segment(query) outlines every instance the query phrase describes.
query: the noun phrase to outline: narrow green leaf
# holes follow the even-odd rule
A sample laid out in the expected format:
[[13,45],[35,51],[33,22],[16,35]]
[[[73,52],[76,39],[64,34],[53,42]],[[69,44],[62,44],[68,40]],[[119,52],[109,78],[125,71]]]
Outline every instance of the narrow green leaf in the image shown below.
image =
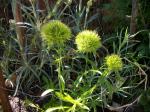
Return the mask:
[[57,92],[55,93],[58,98],[66,102],[70,102],[71,103],[74,105],[80,106],[78,107],[88,110],[90,109],[85,105],[81,103],[80,104],[80,99],[74,100],[70,95],[66,93],[62,94],[61,92]]
[[65,86],[65,82],[63,77],[61,76],[63,75],[58,75],[60,82],[61,88],[64,92]]
[[62,94],[61,92],[55,92],[56,96],[60,99],[64,101],[69,102],[74,104],[75,102],[75,101],[70,95],[66,93]]
[[44,96],[48,94],[49,93],[53,92],[55,90],[51,89],[47,89],[49,90],[45,90],[41,95],[42,96]]
[[58,106],[60,107],[55,107],[49,108],[44,112],[53,112],[57,110],[60,110],[65,109],[70,107],[62,106]]
[[80,97],[80,99],[84,99],[88,97],[92,94],[96,87],[96,85],[95,85],[87,91],[83,93]]

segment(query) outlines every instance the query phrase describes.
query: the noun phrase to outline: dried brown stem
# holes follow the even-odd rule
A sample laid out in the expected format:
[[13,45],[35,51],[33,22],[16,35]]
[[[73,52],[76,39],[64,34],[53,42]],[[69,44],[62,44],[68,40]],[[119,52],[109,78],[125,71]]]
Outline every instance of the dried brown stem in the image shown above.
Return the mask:
[[[24,28],[20,27],[20,26],[18,23],[16,27],[17,35],[18,39],[21,46],[22,47],[24,47],[25,41],[25,39]],[[23,22],[23,16],[22,18],[21,8],[19,3],[16,3],[15,14],[16,12],[15,17],[16,23],[21,22]]]
[[45,11],[46,10],[46,6],[44,0],[38,0],[38,8],[41,10]]
[[132,0],[132,10],[131,15],[130,28],[130,34],[134,34],[136,31],[137,26],[136,21],[138,13],[138,0]]
[[0,97],[2,105],[3,111],[6,112],[12,112],[12,110],[11,106],[9,102],[7,90],[6,92],[3,88],[5,88],[5,82],[2,71],[0,69]]
[[140,98],[140,96],[136,98],[133,102],[119,107],[115,107],[109,106],[108,107],[109,110],[114,111],[128,107],[129,107],[136,103],[136,101],[137,103]]

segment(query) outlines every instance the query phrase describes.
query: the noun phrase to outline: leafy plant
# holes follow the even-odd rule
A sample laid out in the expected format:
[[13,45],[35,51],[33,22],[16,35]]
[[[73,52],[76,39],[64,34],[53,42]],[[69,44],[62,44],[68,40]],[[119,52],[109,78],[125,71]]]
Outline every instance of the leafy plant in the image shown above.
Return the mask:
[[150,111],[149,107],[150,103],[150,98],[149,93],[150,95],[150,90],[149,89],[145,91],[142,93],[142,94],[139,102],[141,106],[142,105],[144,108],[144,112],[149,112]]
[[[5,49],[3,56],[1,56],[1,66],[7,78],[11,78],[14,74],[17,76],[14,84],[15,86],[15,90],[14,95],[21,93],[26,91],[30,93],[32,88],[43,93],[41,96],[43,98],[49,95],[48,102],[44,103],[44,106],[39,105],[29,100],[25,101],[27,105],[34,107],[37,111],[46,112],[87,112],[92,111],[97,112],[100,106],[102,108],[114,109],[112,105],[115,101],[116,102],[123,106],[126,102],[130,102],[141,94],[143,90],[146,90],[148,85],[148,77],[146,71],[150,69],[147,64],[140,63],[141,56],[137,57],[137,52],[141,51],[134,52],[133,47],[140,43],[134,39],[141,31],[137,32],[137,34],[130,35],[127,29],[123,29],[115,35],[105,37],[105,35],[99,36],[98,31],[89,29],[89,25],[97,16],[88,17],[89,15],[90,9],[94,1],[88,0],[85,6],[82,4],[82,0],[76,6],[72,8],[72,4],[76,1],[66,1],[58,0],[48,6],[48,0],[45,1],[45,12],[41,13],[36,5],[36,1],[30,1],[28,6],[15,0],[12,0],[12,9],[15,9],[16,4],[19,3],[22,7],[24,22],[18,23],[12,22],[9,29],[6,32],[1,28],[3,32],[0,35],[8,38],[1,41],[2,45]],[[23,46],[20,44],[16,28],[18,24],[25,29],[25,45]],[[123,99],[124,102],[118,101],[118,99]],[[15,10],[13,10],[14,14],[15,16]]]

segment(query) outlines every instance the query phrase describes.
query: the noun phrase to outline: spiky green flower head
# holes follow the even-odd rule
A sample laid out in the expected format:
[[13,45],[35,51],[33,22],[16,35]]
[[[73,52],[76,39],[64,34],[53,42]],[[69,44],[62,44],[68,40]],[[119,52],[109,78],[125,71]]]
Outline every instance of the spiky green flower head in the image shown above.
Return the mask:
[[88,53],[95,53],[97,49],[101,47],[101,39],[98,34],[94,31],[86,30],[85,30],[81,32],[76,36],[75,42],[77,46],[77,48],[79,52]]
[[44,24],[41,28],[41,36],[42,36],[44,41],[49,45],[50,45],[50,46],[55,44],[58,45],[62,45],[68,40],[71,38],[71,31],[69,27],[60,21],[58,20],[53,20],[48,23]]
[[113,54],[109,56],[108,56],[104,59],[106,59],[106,64],[109,70],[112,71],[118,71],[122,69],[123,65],[122,59],[118,56],[120,55]]

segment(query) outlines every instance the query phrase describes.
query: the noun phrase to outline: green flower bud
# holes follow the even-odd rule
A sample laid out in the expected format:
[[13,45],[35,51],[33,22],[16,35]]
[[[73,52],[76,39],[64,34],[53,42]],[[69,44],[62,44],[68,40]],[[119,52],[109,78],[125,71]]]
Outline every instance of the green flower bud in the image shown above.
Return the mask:
[[94,52],[92,53],[96,52],[97,49],[101,47],[101,40],[100,42],[101,39],[95,31],[86,30],[81,32],[76,36],[75,44],[76,43],[77,44],[77,48],[80,52],[87,53]]
[[93,0],[89,0],[87,3],[87,6],[89,7],[93,6],[92,5]]
[[70,5],[72,2],[72,0],[66,0],[67,5]]
[[48,23],[44,24],[41,28],[41,36],[42,36],[44,41],[50,46],[54,44],[59,45],[65,44],[63,43],[65,42],[71,38],[71,31],[69,27],[60,21],[58,20],[53,20]]
[[112,71],[118,71],[122,69],[123,65],[123,63],[121,59],[118,55],[114,54],[113,54],[109,56],[108,56],[104,59],[106,59],[106,64],[109,70]]

